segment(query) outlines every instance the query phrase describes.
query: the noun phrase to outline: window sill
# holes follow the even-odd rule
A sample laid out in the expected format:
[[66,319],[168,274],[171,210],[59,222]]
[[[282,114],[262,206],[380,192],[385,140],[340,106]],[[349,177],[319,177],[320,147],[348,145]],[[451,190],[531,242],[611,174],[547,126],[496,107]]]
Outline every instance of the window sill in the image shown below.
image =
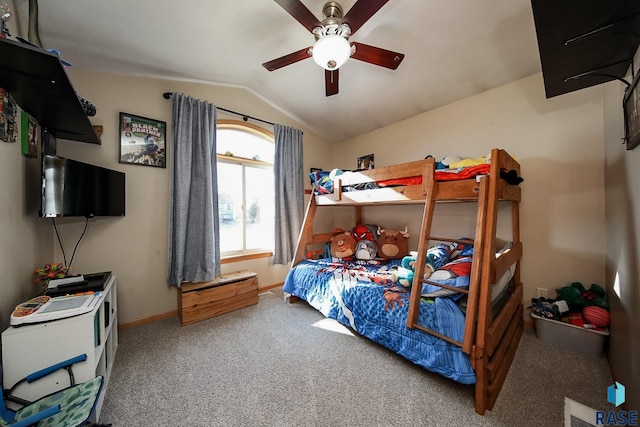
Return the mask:
[[267,251],[269,252],[260,252],[244,254],[222,257],[220,262],[223,264],[231,263],[249,260],[254,259],[265,258],[273,256],[273,252]]

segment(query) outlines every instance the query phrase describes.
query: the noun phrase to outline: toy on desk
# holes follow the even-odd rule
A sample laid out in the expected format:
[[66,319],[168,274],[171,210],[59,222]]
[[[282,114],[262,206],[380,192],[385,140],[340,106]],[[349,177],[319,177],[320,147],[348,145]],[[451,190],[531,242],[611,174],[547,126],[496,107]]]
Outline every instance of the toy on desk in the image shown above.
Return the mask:
[[87,292],[80,294],[57,297],[39,296],[17,306],[11,316],[10,321],[10,326],[19,326],[29,324],[47,322],[88,313],[94,309],[100,297],[100,292]]
[[51,298],[48,296],[39,296],[17,306],[13,312],[12,317],[20,318],[21,317],[27,316],[35,312],[43,305],[48,302]]

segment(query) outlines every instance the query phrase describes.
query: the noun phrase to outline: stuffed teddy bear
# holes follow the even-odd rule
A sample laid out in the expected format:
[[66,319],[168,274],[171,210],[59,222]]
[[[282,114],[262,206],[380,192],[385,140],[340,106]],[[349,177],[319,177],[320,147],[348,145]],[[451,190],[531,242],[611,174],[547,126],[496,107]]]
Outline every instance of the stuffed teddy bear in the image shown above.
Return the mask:
[[347,232],[341,229],[335,229],[332,238],[331,236],[330,250],[331,256],[335,258],[345,259],[353,256],[355,252],[356,243],[350,232]]

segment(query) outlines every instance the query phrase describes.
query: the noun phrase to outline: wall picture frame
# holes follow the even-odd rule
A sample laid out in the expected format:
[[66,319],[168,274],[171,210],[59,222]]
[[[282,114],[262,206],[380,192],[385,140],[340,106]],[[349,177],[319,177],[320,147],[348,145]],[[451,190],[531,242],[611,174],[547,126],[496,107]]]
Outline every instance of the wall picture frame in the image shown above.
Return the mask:
[[357,158],[357,170],[375,169],[374,157],[374,154],[370,154]]
[[624,123],[625,131],[625,135],[624,140],[627,150],[631,150],[640,144],[640,73],[638,73],[633,80],[631,84],[627,89],[623,98]]
[[119,132],[120,136],[119,159],[119,163],[150,166],[162,168],[166,168],[167,149],[166,144],[166,122],[158,120],[122,112],[119,113]]

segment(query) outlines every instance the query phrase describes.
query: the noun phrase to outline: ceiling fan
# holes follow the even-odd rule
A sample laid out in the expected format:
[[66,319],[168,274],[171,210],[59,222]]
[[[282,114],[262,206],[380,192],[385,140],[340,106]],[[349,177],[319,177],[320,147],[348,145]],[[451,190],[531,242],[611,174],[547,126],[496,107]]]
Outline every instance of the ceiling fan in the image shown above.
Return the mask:
[[323,7],[323,20],[319,21],[300,0],[274,0],[314,35],[316,40],[314,45],[261,64],[268,70],[272,71],[305,59],[312,57],[316,63],[325,69],[325,78],[326,96],[338,94],[339,69],[349,57],[394,70],[398,67],[404,58],[403,54],[356,42],[349,43],[348,39],[382,7],[389,0],[357,0],[344,17],[342,7],[336,1],[329,1]]

